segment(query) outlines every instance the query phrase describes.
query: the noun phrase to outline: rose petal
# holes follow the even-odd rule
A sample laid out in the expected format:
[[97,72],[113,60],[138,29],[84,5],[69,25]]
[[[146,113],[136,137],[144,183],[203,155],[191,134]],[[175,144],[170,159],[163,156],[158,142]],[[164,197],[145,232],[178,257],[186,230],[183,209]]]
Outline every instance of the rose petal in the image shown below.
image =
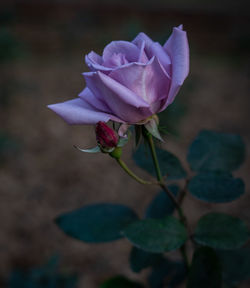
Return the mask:
[[164,68],[168,75],[170,74],[171,70],[171,60],[169,56],[164,49],[158,42],[154,42],[148,49],[148,54],[152,57],[154,56],[158,58],[159,61]]
[[130,62],[134,62],[138,61],[140,53],[140,49],[134,44],[126,41],[113,41],[105,47],[103,53],[103,62],[109,61],[113,54],[117,54],[120,53],[125,55],[126,59]]
[[126,133],[127,133],[128,130],[130,125],[126,124],[123,124],[119,127],[118,134],[120,137],[127,137]]
[[135,123],[150,116],[149,104],[130,90],[113,79],[106,75],[101,72],[94,73],[84,73],[85,78],[87,86],[96,97],[104,100],[113,113],[123,120],[129,123]]
[[113,55],[103,63],[106,67],[114,68],[124,65],[126,65],[128,62],[127,57],[126,59],[125,54],[119,53],[113,53],[115,54],[111,54]]
[[61,117],[69,124],[94,124],[98,122],[99,121],[108,122],[109,120],[113,120],[119,122],[123,122],[123,121],[112,115],[106,113],[100,112],[96,110],[90,105],[79,98],[75,98],[75,99],[60,103],[49,105],[47,107],[56,113]]
[[[138,47],[141,47],[142,42],[145,42],[145,48],[147,54],[147,51],[154,42],[144,33],[142,32],[140,32],[132,42],[133,43]],[[152,57],[151,55],[150,58]]]
[[140,49],[140,52],[138,62],[140,63],[144,63],[146,64],[149,60],[147,56],[146,57],[145,48],[145,41],[142,41]]
[[144,47],[145,45],[144,49],[148,59],[150,59],[155,56],[159,59],[159,61],[165,69],[169,75],[171,62],[170,58],[166,52],[161,45],[157,42],[152,41],[146,34],[141,32],[137,36],[137,37],[131,42],[137,45],[137,47],[141,47],[143,42],[144,44],[145,42]]
[[78,96],[83,100],[89,104],[94,107],[98,110],[102,112],[109,113],[111,113],[111,111],[107,104],[100,98],[100,99],[98,98],[86,87]]
[[106,71],[110,71],[113,69],[111,68],[105,67],[103,66],[103,62],[102,57],[93,51],[90,52],[90,53],[85,56],[85,62],[87,66],[88,66],[91,71],[96,71],[100,70],[104,72]]
[[164,45],[164,48],[170,57],[172,65],[172,71],[171,75],[172,81],[169,93],[169,96],[165,104],[162,109],[163,110],[170,104],[172,103],[175,97],[178,92],[180,87],[187,76],[189,72],[189,49],[187,37],[186,32],[182,30],[182,26],[174,28],[172,33],[170,37]]
[[170,86],[170,80],[168,76],[160,64],[157,58],[153,57],[147,65],[136,63],[131,63],[130,66],[122,67],[111,72],[109,76],[132,91],[140,98],[150,104],[152,114],[156,113],[159,108],[161,104],[161,100],[168,97],[168,93]]

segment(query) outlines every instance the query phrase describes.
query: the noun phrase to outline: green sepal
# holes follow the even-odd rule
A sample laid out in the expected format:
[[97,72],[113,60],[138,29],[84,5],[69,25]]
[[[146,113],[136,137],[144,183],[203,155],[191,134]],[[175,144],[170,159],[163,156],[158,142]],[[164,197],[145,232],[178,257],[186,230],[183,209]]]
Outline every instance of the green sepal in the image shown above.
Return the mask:
[[158,124],[156,119],[154,118],[152,118],[145,124],[144,125],[148,132],[154,136],[154,137],[163,142],[164,142],[164,141],[161,136],[158,129]]
[[74,146],[75,148],[82,152],[89,153],[98,153],[102,152],[99,146],[94,147],[89,149],[82,149],[75,145]]

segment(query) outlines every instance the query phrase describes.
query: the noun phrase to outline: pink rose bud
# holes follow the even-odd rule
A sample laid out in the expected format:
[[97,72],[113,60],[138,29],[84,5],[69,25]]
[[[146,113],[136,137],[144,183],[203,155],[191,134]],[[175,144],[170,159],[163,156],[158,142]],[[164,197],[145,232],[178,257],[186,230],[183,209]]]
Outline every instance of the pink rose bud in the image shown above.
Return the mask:
[[113,148],[117,146],[119,140],[117,135],[115,131],[108,126],[108,125],[103,122],[99,121],[96,125],[96,139],[102,148]]

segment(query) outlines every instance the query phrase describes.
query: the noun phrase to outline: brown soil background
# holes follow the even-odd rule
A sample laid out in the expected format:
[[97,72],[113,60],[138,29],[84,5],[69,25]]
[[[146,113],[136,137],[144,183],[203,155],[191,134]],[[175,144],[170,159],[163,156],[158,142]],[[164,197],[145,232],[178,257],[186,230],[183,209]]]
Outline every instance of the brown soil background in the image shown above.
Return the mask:
[[[250,168],[250,121],[249,117],[250,99],[249,95],[250,63],[250,36],[249,31],[250,17],[244,1],[226,1],[227,5],[213,1],[208,5],[203,5],[196,1],[191,1],[189,6],[183,1],[165,3],[161,1],[146,2],[96,1],[66,1],[58,2],[30,1],[4,2],[0,3],[1,15],[11,15],[3,25],[17,41],[17,56],[2,61],[1,70],[1,91],[8,102],[0,107],[0,129],[8,134],[19,143],[18,152],[6,154],[0,168],[0,276],[3,282],[14,267],[30,267],[43,264],[56,252],[61,255],[60,270],[79,273],[80,279],[78,287],[96,288],[106,278],[116,274],[123,274],[135,279],[145,279],[148,270],[138,276],[130,271],[128,264],[128,257],[131,245],[125,240],[106,244],[92,245],[81,243],[64,235],[53,222],[54,218],[61,213],[78,208],[88,203],[103,202],[123,203],[132,207],[142,216],[145,207],[157,192],[155,188],[146,188],[136,183],[117,167],[113,160],[105,155],[84,155],[72,148],[74,144],[85,148],[95,144],[93,127],[83,127],[69,126],[47,109],[46,105],[74,98],[85,86],[81,73],[86,70],[82,56],[92,49],[100,53],[105,45],[114,39],[123,39],[132,40],[140,30],[147,32],[153,39],[166,40],[173,26],[183,23],[189,37],[191,56],[191,67],[190,74],[178,97],[187,108],[187,112],[181,119],[178,128],[178,136],[169,135],[165,145],[166,149],[178,155],[187,169],[186,151],[191,141],[201,129],[209,129],[240,134],[246,143],[247,157],[245,164],[235,173],[246,182],[246,194],[235,203],[220,205],[205,204],[189,196],[185,198],[184,209],[193,228],[199,216],[209,211],[225,211],[241,217],[250,224],[250,180],[249,176]],[[124,158],[137,173],[146,178],[150,177],[134,165],[131,159],[131,145],[125,149]]]

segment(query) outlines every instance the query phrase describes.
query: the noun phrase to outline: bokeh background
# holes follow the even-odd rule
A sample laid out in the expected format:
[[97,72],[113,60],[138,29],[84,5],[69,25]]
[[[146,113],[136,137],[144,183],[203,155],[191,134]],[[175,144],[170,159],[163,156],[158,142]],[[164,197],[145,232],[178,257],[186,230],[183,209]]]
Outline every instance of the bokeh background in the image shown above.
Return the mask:
[[[105,279],[116,274],[123,274],[135,279],[145,280],[148,270],[138,275],[131,272],[128,265],[128,257],[131,245],[125,240],[106,244],[92,245],[81,243],[64,235],[53,222],[54,218],[61,213],[81,207],[85,204],[102,201],[126,204],[134,208],[142,215],[144,208],[158,191],[154,188],[147,189],[136,183],[117,167],[112,159],[103,154],[89,155],[80,153],[72,146],[90,147],[95,144],[94,128],[85,126],[69,126],[48,109],[46,105],[74,98],[85,86],[81,73],[87,69],[84,63],[84,55],[91,50],[101,53],[104,46],[113,40],[132,40],[141,30],[163,44],[170,34],[173,26],[183,25],[188,34],[191,54],[190,74],[173,105],[166,112],[167,125],[170,132],[164,147],[179,156],[187,169],[186,152],[191,141],[202,128],[241,134],[246,144],[248,160],[236,174],[245,179],[247,193],[235,203],[220,205],[205,204],[189,196],[185,199],[184,208],[193,226],[200,215],[210,210],[225,211],[241,217],[250,223],[250,162],[249,158],[250,144],[250,81],[250,12],[248,1],[218,0],[203,1],[193,0],[112,0],[53,0],[7,1],[1,0],[0,5],[0,219],[0,286],[6,287],[10,277],[17,277],[19,271],[52,264],[47,262],[58,256],[59,275],[78,275],[78,287],[96,288]],[[144,178],[150,176],[137,168],[131,159],[132,144],[125,149],[124,158],[133,169]]]

